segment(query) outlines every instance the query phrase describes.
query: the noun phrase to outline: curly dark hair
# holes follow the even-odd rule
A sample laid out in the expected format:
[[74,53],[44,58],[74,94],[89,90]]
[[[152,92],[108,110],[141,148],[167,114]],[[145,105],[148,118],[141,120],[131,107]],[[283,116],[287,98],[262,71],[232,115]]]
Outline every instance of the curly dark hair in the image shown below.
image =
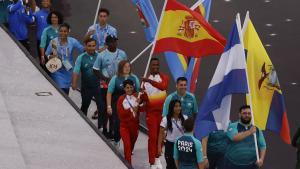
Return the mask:
[[[177,102],[178,103],[179,103],[181,107],[181,101],[179,100],[172,100],[169,105],[169,107],[167,117],[167,130],[168,130],[172,132],[173,132],[172,122],[172,118],[174,114],[174,108]],[[181,121],[182,126],[185,120],[183,116],[182,111],[181,111],[179,115],[179,118]]]
[[52,11],[48,14],[47,19],[47,23],[50,25],[52,25],[51,18],[53,14],[57,16],[58,18],[58,24],[62,24],[64,21],[63,15],[59,12],[57,11]]

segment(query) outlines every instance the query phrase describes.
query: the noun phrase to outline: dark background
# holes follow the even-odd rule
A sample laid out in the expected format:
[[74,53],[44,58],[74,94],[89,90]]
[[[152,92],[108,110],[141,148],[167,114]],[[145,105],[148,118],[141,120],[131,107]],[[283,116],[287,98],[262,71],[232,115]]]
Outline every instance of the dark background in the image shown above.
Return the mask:
[[[242,23],[247,10],[250,10],[250,17],[277,71],[285,99],[292,136],[300,124],[300,115],[297,107],[300,103],[298,96],[300,96],[300,70],[297,68],[300,60],[298,52],[298,47],[300,43],[300,34],[298,33],[300,26],[300,13],[297,9],[300,5],[300,1],[294,0],[246,0],[213,0],[209,21],[223,36],[227,38],[234,20],[236,13],[240,11]],[[109,8],[111,12],[110,23],[118,29],[119,44],[119,48],[124,49],[131,60],[148,45],[145,36],[134,7],[130,0],[102,0],[101,7]],[[88,28],[93,22],[98,0],[53,0],[53,8],[61,11],[65,16],[67,22],[71,24],[71,35],[81,41]],[[296,161],[296,150],[283,142],[277,134],[269,132],[265,132],[267,144],[267,155],[263,169],[293,169]],[[218,60],[220,56],[213,56],[202,59],[196,95],[198,103],[200,103],[206,91],[217,65]],[[143,75],[149,54],[149,50],[138,60],[133,65],[134,73],[139,76]],[[238,107],[244,103],[244,96],[234,96],[232,104],[232,120],[236,120]],[[152,2],[158,16],[159,16],[163,5],[163,0],[152,0]],[[161,57],[161,70],[170,74],[164,59],[165,58]],[[194,5],[197,0],[178,0],[188,6]],[[173,91],[176,83],[172,82],[169,88],[169,93]],[[31,51],[35,54],[34,50]]]

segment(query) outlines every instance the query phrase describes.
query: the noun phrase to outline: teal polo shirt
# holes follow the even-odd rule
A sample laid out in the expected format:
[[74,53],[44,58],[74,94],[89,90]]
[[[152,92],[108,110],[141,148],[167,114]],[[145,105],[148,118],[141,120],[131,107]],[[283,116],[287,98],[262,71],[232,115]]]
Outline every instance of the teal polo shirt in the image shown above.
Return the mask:
[[81,73],[81,87],[84,88],[94,88],[99,86],[99,83],[97,77],[94,75],[93,68],[94,63],[98,55],[99,54],[95,52],[93,55],[90,55],[86,52],[83,53],[77,57],[74,68],[73,72],[77,74]]
[[202,150],[201,142],[194,137],[192,133],[185,133],[185,134],[177,139],[176,140],[174,146],[174,153],[173,155],[174,159],[179,161],[179,169],[198,169],[198,164],[204,161]]
[[214,155],[225,154],[227,146],[228,146],[229,140],[226,134],[227,133],[222,130],[218,130],[211,132],[209,135],[207,145],[207,153],[211,155]]
[[[250,129],[252,125],[246,125],[240,122],[234,122],[236,123],[231,123],[228,128],[227,135],[230,140],[228,147],[225,154],[225,158],[229,160],[232,163],[236,165],[242,165],[240,166],[246,165],[250,165],[256,162],[257,158],[256,157],[256,153],[254,137],[255,136],[251,135],[247,137],[243,140],[237,142],[233,141],[233,137],[237,134],[241,132],[244,132]],[[258,146],[259,150],[263,150],[266,149],[266,144],[264,136],[262,132],[262,131],[257,128],[257,132],[256,133]]]
[[58,30],[52,26],[51,25],[47,27],[43,30],[41,37],[40,46],[40,48],[47,48],[51,40],[57,37],[58,37]]
[[187,94],[182,97],[177,94],[177,91],[171,93],[166,99],[164,103],[163,110],[163,117],[167,116],[170,102],[173,100],[179,100],[181,101],[182,113],[190,118],[191,117],[193,117],[193,114],[198,112],[198,108],[195,96],[191,93],[187,92],[185,93]]

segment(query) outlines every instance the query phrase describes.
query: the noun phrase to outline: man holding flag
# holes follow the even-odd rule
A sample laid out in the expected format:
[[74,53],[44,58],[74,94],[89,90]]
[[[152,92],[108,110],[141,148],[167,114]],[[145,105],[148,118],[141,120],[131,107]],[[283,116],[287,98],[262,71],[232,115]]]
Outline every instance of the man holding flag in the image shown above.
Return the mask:
[[[239,114],[239,121],[230,124],[229,129],[228,127],[227,135],[231,141],[230,142],[226,151],[224,158],[224,163],[223,169],[256,169],[262,167],[264,160],[266,152],[266,144],[264,136],[261,130],[258,129],[254,126],[251,123],[252,118],[250,106],[249,105],[245,105],[240,107]],[[258,147],[260,152],[259,155],[259,160],[257,160],[256,151],[256,145],[255,138],[257,138]],[[254,133],[257,137],[252,137]]]
[[145,108],[146,116],[146,121],[148,129],[148,152],[150,167],[157,169],[161,164],[157,150],[159,132],[160,128],[160,124],[162,119],[162,111],[164,102],[167,96],[167,90],[169,82],[169,77],[160,71],[160,63],[158,58],[151,58],[150,65],[150,75],[146,78],[142,78],[143,84],[142,88],[143,88],[148,98]]
[[237,21],[233,26],[227,45],[220,59],[214,75],[208,90],[200,107],[195,126],[195,134],[198,139],[203,141],[202,142],[204,157],[208,159],[210,169],[221,168],[223,162],[223,158],[227,147],[228,141],[225,131],[227,130],[229,123],[231,100],[232,94],[246,94],[248,91],[246,73],[245,56],[241,40],[240,40],[238,28],[239,22]]

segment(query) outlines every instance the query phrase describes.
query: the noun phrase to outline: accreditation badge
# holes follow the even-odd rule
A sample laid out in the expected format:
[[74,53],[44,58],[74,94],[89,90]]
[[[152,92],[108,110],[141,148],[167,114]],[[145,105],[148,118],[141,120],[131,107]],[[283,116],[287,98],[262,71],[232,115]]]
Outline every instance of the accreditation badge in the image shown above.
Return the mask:
[[70,64],[69,60],[65,59],[67,60],[63,60],[62,63],[66,70],[68,71],[72,69],[73,67],[71,63]]

